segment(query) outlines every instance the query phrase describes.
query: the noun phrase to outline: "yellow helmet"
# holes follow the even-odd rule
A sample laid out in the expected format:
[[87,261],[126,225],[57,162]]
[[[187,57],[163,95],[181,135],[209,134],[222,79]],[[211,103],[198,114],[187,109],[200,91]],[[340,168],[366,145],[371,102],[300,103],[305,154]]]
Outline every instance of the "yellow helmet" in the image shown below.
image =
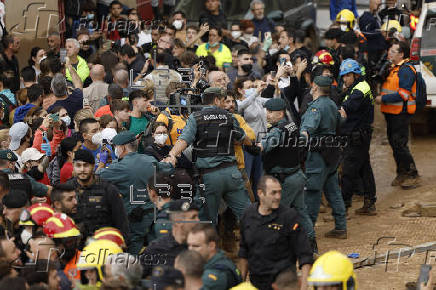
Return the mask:
[[337,14],[336,19],[336,23],[340,25],[341,25],[341,29],[342,31],[346,31],[353,30],[353,29],[355,25],[355,17],[353,12],[347,9],[343,9]]
[[344,255],[339,252],[335,251],[329,251],[318,258],[315,262],[311,270],[308,282],[310,286],[342,286],[342,290],[356,290],[357,288],[356,278],[355,274],[353,270],[353,265],[349,259]]
[[103,277],[102,267],[105,263],[108,256],[115,254],[122,253],[123,251],[117,244],[111,241],[107,240],[95,240],[85,247],[81,253],[80,257],[77,263],[77,269],[82,270],[97,269],[100,280],[101,281]]
[[238,285],[231,288],[231,290],[257,290],[257,288],[253,286],[250,282],[245,282],[238,284]]
[[387,22],[383,23],[383,25],[381,27],[381,31],[385,31],[389,32],[392,28],[396,29],[398,32],[402,32],[402,28],[399,22],[400,21],[394,20],[388,20]]

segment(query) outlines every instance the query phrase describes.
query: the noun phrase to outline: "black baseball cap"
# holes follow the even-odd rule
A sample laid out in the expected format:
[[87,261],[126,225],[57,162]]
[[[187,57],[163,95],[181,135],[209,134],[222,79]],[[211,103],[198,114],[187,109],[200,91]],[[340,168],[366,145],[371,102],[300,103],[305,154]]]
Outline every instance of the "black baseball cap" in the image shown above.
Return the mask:
[[152,275],[150,280],[146,280],[143,282],[143,286],[154,290],[163,290],[167,287],[172,286],[183,288],[185,286],[185,282],[183,274],[178,270],[172,267],[165,265],[158,265],[153,268]]

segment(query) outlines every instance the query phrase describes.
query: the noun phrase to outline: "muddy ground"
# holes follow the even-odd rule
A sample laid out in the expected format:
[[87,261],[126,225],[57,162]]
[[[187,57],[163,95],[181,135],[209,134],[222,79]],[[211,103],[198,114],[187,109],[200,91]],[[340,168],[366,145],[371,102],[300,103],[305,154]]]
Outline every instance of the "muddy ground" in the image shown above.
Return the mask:
[[[378,198],[377,207],[378,215],[371,217],[355,216],[354,209],[361,206],[362,202],[355,199],[348,224],[348,240],[335,240],[323,238],[324,233],[333,228],[334,224],[330,219],[330,212],[320,214],[316,228],[320,253],[335,249],[347,254],[354,253],[359,253],[361,258],[373,256],[375,251],[379,253],[384,253],[388,250],[392,251],[407,246],[416,246],[423,243],[436,241],[436,218],[415,217],[415,218],[402,217],[401,213],[407,208],[413,207],[416,202],[427,203],[436,201],[436,134],[428,134],[421,136],[414,136],[411,141],[411,150],[421,178],[421,186],[412,190],[404,190],[389,185],[395,176],[395,166],[390,146],[387,144],[384,119],[377,106],[374,125],[375,129],[371,150],[371,160],[376,181]],[[419,274],[420,265],[426,261],[426,252],[398,259],[389,259],[387,264],[382,264],[356,269],[359,289],[404,289],[407,282],[416,281]],[[427,253],[427,260],[435,264],[436,251]],[[430,128],[436,126],[436,124],[429,124]],[[382,239],[375,245],[380,237],[387,237]]]

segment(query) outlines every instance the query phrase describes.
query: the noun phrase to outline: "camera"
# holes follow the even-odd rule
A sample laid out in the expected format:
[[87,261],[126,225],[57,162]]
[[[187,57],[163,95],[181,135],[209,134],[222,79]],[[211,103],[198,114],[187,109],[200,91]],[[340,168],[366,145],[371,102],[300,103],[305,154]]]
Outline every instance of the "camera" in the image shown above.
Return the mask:
[[196,87],[200,92],[202,92],[211,86],[209,84],[204,78],[202,78],[197,82]]
[[390,72],[390,68],[392,64],[392,62],[391,61],[387,59],[387,53],[386,51],[383,55],[375,65],[374,68],[372,75],[371,73],[371,78],[375,81],[381,83],[385,81],[388,76]]
[[196,110],[198,108],[192,108],[191,106],[201,105],[201,95],[197,94],[197,90],[192,88],[179,88],[174,93],[170,94],[169,104],[173,106],[170,110],[172,114],[179,115],[189,115],[191,112]]

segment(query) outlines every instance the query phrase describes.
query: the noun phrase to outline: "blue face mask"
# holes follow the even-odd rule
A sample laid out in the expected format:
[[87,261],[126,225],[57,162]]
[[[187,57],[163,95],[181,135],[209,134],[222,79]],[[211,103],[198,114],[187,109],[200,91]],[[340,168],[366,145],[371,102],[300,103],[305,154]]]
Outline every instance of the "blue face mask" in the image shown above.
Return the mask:
[[94,18],[94,14],[88,14],[87,17],[88,20],[93,20]]
[[291,47],[288,45],[286,45],[284,48],[285,52],[286,51]]

